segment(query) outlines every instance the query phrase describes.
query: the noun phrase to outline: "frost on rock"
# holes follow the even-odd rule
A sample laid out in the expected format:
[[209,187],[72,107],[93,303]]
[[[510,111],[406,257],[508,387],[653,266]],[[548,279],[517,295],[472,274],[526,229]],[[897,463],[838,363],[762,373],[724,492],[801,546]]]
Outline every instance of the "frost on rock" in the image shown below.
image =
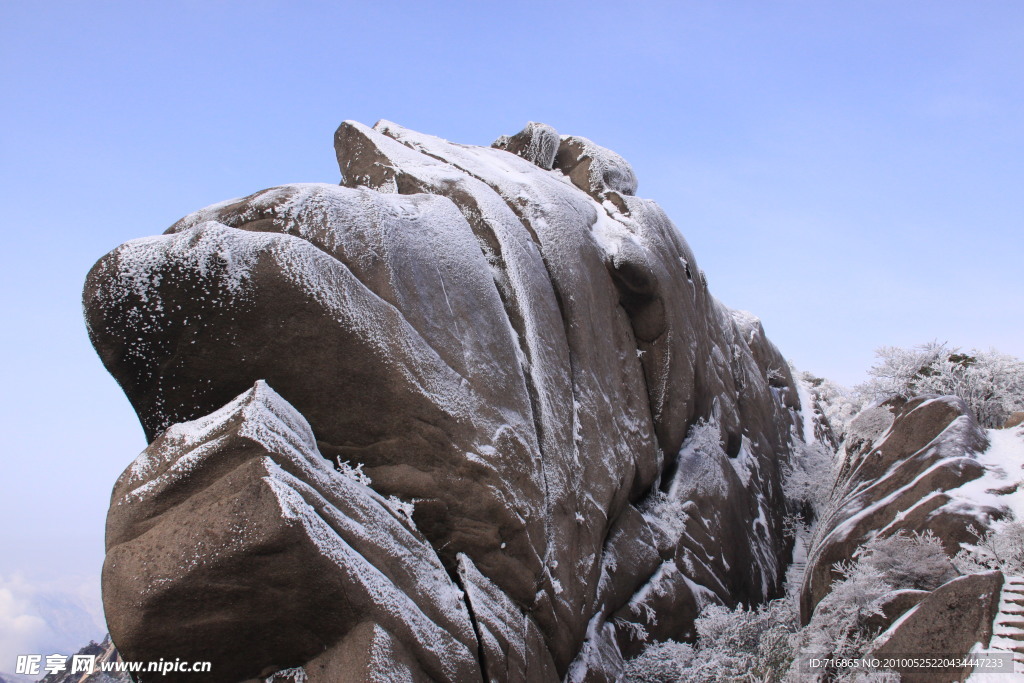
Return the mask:
[[[218,659],[225,680],[255,676],[269,663],[304,663],[311,653],[332,645],[360,622],[373,619],[407,643],[425,643],[416,654],[421,667],[435,678],[453,680],[477,675],[476,639],[460,589],[452,583],[433,549],[418,532],[407,527],[376,492],[337,472],[318,452],[308,423],[262,381],[210,417],[170,427],[126,470],[116,485],[109,516],[104,586],[108,624],[121,652],[130,657],[157,635],[170,653],[183,658],[198,658],[210,642],[221,642],[227,649]],[[230,645],[238,629],[270,629],[283,635],[251,661],[231,654]],[[183,600],[197,604],[187,615],[180,615],[177,634],[161,630],[166,610],[177,610]],[[332,597],[339,602],[337,611],[317,609]],[[249,591],[259,596],[239,602],[229,597]],[[132,599],[127,605],[116,598],[131,588]]]
[[[732,311],[712,296],[689,244],[657,204],[635,196],[636,176],[628,163],[612,151],[537,123],[489,148],[456,144],[382,120],[372,127],[347,121],[334,134],[342,184],[289,184],[204,208],[181,219],[162,236],[126,243],[100,260],[87,279],[84,301],[90,336],[101,358],[128,395],[152,444],[121,478],[110,513],[107,606],[123,635],[179,628],[160,609],[217,581],[237,600],[210,603],[222,612],[205,627],[252,628],[279,613],[288,625],[271,671],[245,669],[251,677],[301,665],[311,681],[330,680],[340,661],[372,662],[367,652],[389,652],[402,664],[388,675],[464,680],[463,650],[481,654],[486,676],[500,680],[614,678],[645,642],[686,637],[702,604],[763,601],[780,593],[788,547],[783,532],[782,472],[800,425],[800,398],[789,367],[754,316]],[[163,656],[135,639],[137,659]],[[257,579],[272,587],[241,599]],[[224,649],[224,636],[212,633],[202,642]],[[302,561],[275,560],[283,546]]]
[[637,188],[637,179],[631,165],[619,155],[582,137],[574,136],[563,136],[554,162],[555,166],[568,175],[575,185],[592,196],[599,197],[610,191],[625,195],[634,195]]
[[560,143],[560,137],[555,129],[545,124],[533,122],[529,122],[523,130],[512,136],[501,136],[491,146],[516,154],[546,170],[552,169]]

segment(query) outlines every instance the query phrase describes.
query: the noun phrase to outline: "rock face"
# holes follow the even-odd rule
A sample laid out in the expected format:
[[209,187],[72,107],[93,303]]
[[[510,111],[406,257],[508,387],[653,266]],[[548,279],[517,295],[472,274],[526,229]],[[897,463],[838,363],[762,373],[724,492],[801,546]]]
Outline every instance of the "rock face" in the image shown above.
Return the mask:
[[873,633],[880,633],[886,630],[900,617],[932,593],[928,591],[912,589],[898,589],[891,592],[883,598],[880,606],[881,614],[872,615],[865,620],[865,631]]
[[700,607],[709,602],[750,604],[778,594],[788,549],[782,530],[781,467],[799,430],[797,393],[787,365],[754,316],[730,310],[714,299],[689,247],[656,203],[635,197],[636,176],[621,156],[538,123],[490,148],[458,145],[383,121],[372,128],[345,121],[334,136],[343,183],[287,185],[208,207],[179,220],[164,235],[128,242],[101,259],[87,277],[84,302],[90,336],[101,358],[128,395],[152,444],[117,482],[109,516],[103,593],[112,636],[126,659],[212,659],[217,681],[242,680],[301,665],[311,680],[372,680],[613,680],[644,639],[685,638]]
[[962,400],[949,396],[922,396],[910,400],[894,399],[862,412],[851,424],[829,513],[821,521],[813,539],[801,595],[801,616],[806,624],[818,602],[828,593],[836,576],[832,569],[835,563],[853,560],[854,552],[877,533],[885,537],[901,531],[914,532],[934,531],[951,557],[960,549],[960,543],[975,541],[969,527],[984,529],[1004,514],[1002,510],[963,497],[957,489],[985,473],[975,454],[989,446],[986,433],[970,415]]
[[[173,425],[117,480],[108,517],[104,588],[107,618],[122,653],[160,650],[164,659],[216,662],[218,680],[242,680],[301,665],[340,641],[354,626],[365,622],[412,648],[422,669],[435,680],[469,680],[479,677],[476,639],[462,594],[445,571],[432,548],[396,507],[356,480],[338,474],[316,449],[314,436],[305,420],[262,381],[225,407],[200,420]],[[258,643],[259,654],[237,646],[238,641]],[[165,629],[172,620],[180,625],[172,634]]]
[[[869,655],[880,659],[905,657],[909,653],[921,658],[947,658],[967,655],[977,643],[986,648],[992,636],[992,624],[999,607],[999,595],[1005,578],[999,571],[960,576],[935,590],[922,600],[897,623],[877,638]],[[950,670],[905,667],[895,669],[907,683],[933,683],[962,681],[974,668],[968,667]]]

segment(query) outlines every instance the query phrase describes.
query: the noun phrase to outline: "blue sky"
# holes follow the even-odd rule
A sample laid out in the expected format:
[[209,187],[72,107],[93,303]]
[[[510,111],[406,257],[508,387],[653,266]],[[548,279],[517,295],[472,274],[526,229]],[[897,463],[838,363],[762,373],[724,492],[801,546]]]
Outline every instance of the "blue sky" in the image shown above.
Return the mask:
[[[459,142],[485,144],[536,119],[614,149],[631,161],[639,178],[639,194],[659,201],[691,244],[716,297],[760,316],[771,339],[800,367],[851,385],[862,380],[876,347],[937,340],[1024,356],[1024,299],[1020,239],[1024,216],[1024,6],[1020,2],[760,1],[713,2],[438,3],[196,2],[0,2],[0,192],[4,246],[0,258],[4,372],[0,440],[4,474],[0,495],[0,576],[24,582],[93,580],[102,560],[102,524],[113,480],[145,444],[134,413],[89,346],[80,314],[80,286],[91,263],[124,240],[161,232],[179,217],[205,205],[287,182],[338,180],[331,135],[341,119],[387,119]],[[6,625],[0,582],[0,642]]]

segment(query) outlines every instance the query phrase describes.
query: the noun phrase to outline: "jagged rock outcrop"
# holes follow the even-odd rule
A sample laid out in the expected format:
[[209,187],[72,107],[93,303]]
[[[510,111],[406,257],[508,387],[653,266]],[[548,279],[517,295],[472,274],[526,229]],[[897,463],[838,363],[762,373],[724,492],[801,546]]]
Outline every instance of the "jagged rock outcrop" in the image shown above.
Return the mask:
[[491,146],[514,153],[546,170],[552,170],[562,140],[556,130],[550,126],[540,123],[530,122],[523,130],[512,136],[501,136]]
[[960,550],[960,543],[976,540],[968,528],[984,529],[1005,514],[1000,508],[983,504],[956,491],[984,474],[985,469],[976,456],[988,446],[987,436],[960,399],[950,396],[923,396],[908,400],[896,398],[862,412],[852,421],[842,455],[841,467],[830,504],[817,529],[812,543],[801,594],[801,616],[806,624],[818,602],[828,593],[836,576],[834,564],[852,560],[857,549],[874,536],[931,530],[943,543],[950,557]]
[[[656,203],[635,197],[636,175],[621,156],[538,123],[490,148],[458,145],[386,122],[370,127],[345,121],[334,136],[343,183],[287,185],[208,207],[179,220],[162,236],[129,241],[100,260],[87,277],[84,302],[90,336],[105,365],[125,390],[152,444],[117,482],[108,523],[104,598],[113,638],[128,659],[165,658],[171,650],[214,661],[219,680],[239,680],[302,664],[311,680],[336,681],[344,670],[423,680],[612,680],[645,638],[684,638],[704,603],[753,603],[778,594],[789,548],[782,532],[781,466],[799,429],[797,392],[787,365],[754,316],[730,310],[714,299],[688,245]],[[368,484],[346,476],[354,466],[367,474]]]
[[[362,484],[336,472],[318,451],[308,423],[263,382],[258,383],[225,407],[200,420],[177,424],[165,430],[117,481],[108,518],[104,587],[107,620],[123,653],[160,650],[162,658],[215,662],[218,680],[245,680],[304,664],[342,640],[355,625],[366,623],[413,651],[419,675],[439,680],[472,680],[480,677],[476,639],[462,593],[445,571],[432,548],[396,507]],[[259,643],[258,653],[237,646],[239,642]],[[179,624],[175,632],[166,632],[170,622]]]

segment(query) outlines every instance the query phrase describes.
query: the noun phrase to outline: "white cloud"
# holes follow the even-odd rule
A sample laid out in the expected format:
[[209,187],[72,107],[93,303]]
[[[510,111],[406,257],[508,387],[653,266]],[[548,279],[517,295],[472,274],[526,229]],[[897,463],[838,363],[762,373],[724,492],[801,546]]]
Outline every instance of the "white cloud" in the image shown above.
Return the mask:
[[98,578],[86,580],[71,578],[55,582],[31,581],[18,573],[8,577],[0,576],[0,671],[11,672],[15,670],[17,656],[23,654],[73,654],[90,640],[99,640],[105,633],[99,605]]

